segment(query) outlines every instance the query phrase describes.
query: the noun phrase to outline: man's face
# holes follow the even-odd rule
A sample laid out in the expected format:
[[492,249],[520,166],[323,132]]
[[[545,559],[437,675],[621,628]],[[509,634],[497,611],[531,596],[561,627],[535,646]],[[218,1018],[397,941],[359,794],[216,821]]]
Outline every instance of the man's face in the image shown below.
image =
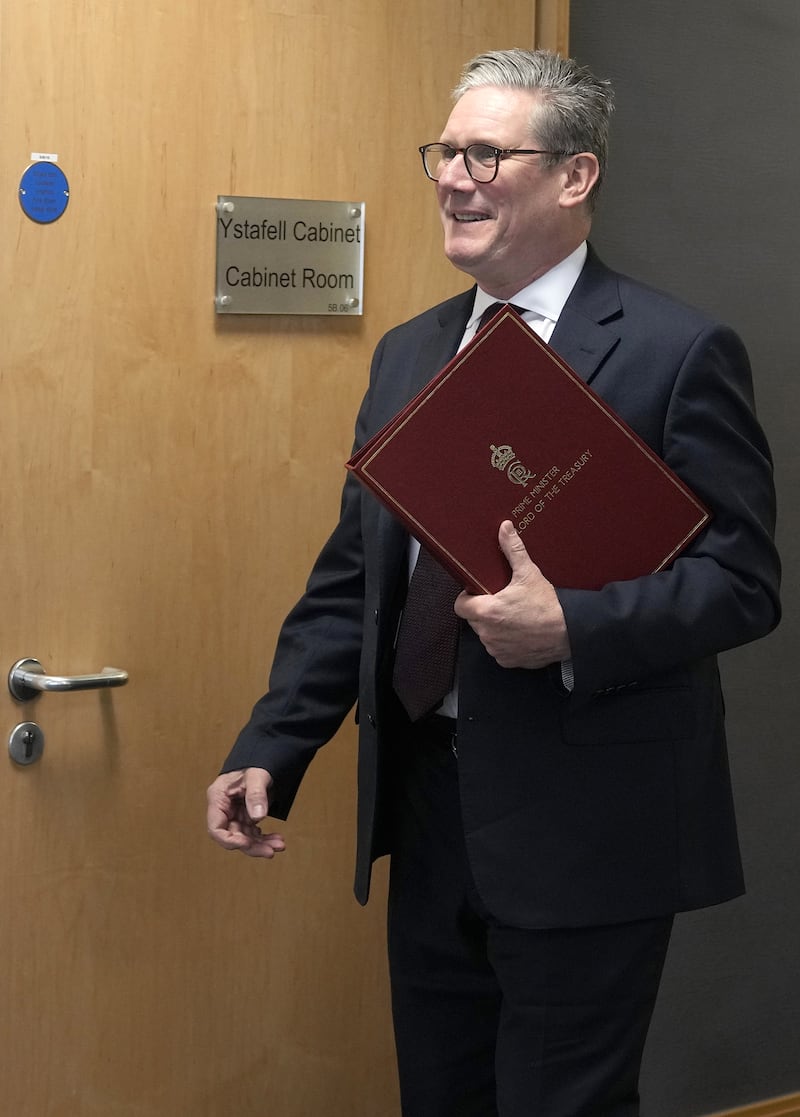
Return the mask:
[[[497,176],[492,183],[475,183],[468,174],[460,154],[443,170],[436,188],[444,234],[444,252],[452,264],[472,276],[484,289],[500,298],[508,298],[553,266],[576,246],[568,238],[574,234],[569,210],[561,205],[566,165],[546,166],[541,155],[523,155],[501,160]],[[535,148],[541,146],[530,127],[537,96],[529,91],[490,87],[471,89],[458,100],[439,139],[456,149],[482,142],[500,148]]]

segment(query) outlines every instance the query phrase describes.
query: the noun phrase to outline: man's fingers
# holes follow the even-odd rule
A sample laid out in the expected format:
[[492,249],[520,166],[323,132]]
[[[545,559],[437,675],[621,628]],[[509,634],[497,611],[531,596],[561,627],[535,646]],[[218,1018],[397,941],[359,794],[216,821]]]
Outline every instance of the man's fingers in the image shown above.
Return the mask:
[[265,835],[261,834],[255,839],[251,839],[248,846],[243,851],[249,856],[271,859],[277,854],[285,851],[285,842],[282,836],[278,832]]
[[261,858],[272,859],[276,854],[284,851],[285,847],[284,839],[280,834],[274,833],[265,835],[258,832],[254,835],[243,835],[241,844],[227,847],[239,851],[249,856]]
[[243,849],[249,844],[247,839],[243,834],[232,832],[227,829],[219,828],[209,828],[208,832],[210,837],[218,844],[226,849],[233,850]]
[[266,835],[260,834],[254,837],[241,832],[218,831],[210,832],[210,836],[223,848],[230,851],[238,851],[252,857],[258,857],[270,859],[285,850],[285,842],[282,836],[276,833]]

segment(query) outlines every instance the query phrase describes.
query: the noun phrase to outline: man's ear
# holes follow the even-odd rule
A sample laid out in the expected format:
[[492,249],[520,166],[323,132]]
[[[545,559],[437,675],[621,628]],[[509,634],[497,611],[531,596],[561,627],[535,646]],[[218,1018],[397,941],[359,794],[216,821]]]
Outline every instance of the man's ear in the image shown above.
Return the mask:
[[572,208],[587,203],[590,194],[599,177],[599,163],[597,158],[593,153],[585,152],[568,157],[564,162],[563,167],[564,176],[560,204],[566,208]]

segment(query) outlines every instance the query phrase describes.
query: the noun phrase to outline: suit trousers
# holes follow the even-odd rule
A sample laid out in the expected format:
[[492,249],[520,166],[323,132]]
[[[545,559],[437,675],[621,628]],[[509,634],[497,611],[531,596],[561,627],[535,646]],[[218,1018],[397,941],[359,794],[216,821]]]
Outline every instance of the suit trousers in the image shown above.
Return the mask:
[[403,1117],[634,1117],[639,1113],[638,1076],[672,926],[672,917],[595,927],[533,929],[503,925],[494,920],[477,894],[468,863],[459,804],[458,765],[450,722],[437,718],[405,732],[394,787],[392,850],[389,893],[388,933],[392,1002]]

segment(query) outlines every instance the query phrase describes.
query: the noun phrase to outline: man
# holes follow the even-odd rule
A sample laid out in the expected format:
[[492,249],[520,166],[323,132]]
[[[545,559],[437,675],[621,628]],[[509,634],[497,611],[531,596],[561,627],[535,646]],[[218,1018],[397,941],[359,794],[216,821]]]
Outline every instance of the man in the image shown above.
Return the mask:
[[[357,897],[366,902],[371,860],[391,852],[389,939],[394,1021],[405,1117],[551,1117],[638,1113],[638,1071],[674,913],[724,901],[743,891],[728,773],[716,653],[762,636],[777,623],[779,567],[772,541],[774,503],[769,452],[753,413],[749,365],[741,343],[731,330],[605,267],[585,242],[605,164],[611,90],[573,62],[545,52],[509,51],[484,55],[467,64],[440,141],[422,148],[425,172],[435,181],[447,258],[479,285],[393,330],[379,343],[356,429],[357,446],[383,425],[475,332],[484,310],[501,300],[521,308],[526,319],[694,490],[714,513],[710,525],[668,571],[587,591],[551,585],[508,521],[499,526],[499,543],[509,563],[509,584],[495,595],[457,595],[458,669],[430,715],[408,701],[401,662],[425,637],[410,631],[419,596],[408,576],[420,549],[353,479],[346,481],[340,521],[314,567],[305,594],[282,627],[267,694],[258,704],[209,794],[209,832],[224,847],[267,858],[284,849],[283,837],[259,832],[266,813],[285,818],[309,761],[358,699],[360,732]],[[436,672],[426,660],[414,685]],[[421,613],[431,619],[437,609],[428,596]],[[423,551],[416,571],[431,566]]]

